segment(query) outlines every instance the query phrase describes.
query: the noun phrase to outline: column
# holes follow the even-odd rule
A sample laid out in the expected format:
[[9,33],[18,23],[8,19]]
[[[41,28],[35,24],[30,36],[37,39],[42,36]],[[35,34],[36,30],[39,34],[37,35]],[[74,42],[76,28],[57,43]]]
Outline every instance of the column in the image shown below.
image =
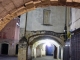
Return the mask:
[[33,52],[32,45],[30,45],[31,53],[31,58],[33,56]]
[[15,43],[13,44],[12,42],[10,45],[9,43],[8,51],[8,55],[12,56],[16,55],[15,50],[16,52],[16,44]]
[[34,50],[32,46],[32,57],[34,57]]
[[28,59],[32,60],[30,59],[32,59],[32,45],[29,45],[28,48]]
[[43,51],[42,53],[43,50],[41,48],[41,58],[43,54],[42,55]]
[[57,59],[59,60],[59,47],[57,47]]
[[18,60],[27,60],[28,58],[28,45],[25,43],[21,43],[23,44],[19,44],[18,55]]
[[61,46],[61,60],[63,60],[63,48]]
[[36,48],[34,48],[34,58],[36,58]]
[[61,59],[61,47],[59,45],[59,59]]

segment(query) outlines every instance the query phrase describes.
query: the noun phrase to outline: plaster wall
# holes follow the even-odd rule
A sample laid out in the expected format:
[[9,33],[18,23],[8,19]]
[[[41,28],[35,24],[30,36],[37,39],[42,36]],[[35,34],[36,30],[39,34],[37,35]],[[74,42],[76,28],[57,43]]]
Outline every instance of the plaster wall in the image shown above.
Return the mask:
[[25,27],[26,15],[28,13],[25,13],[21,15],[20,18],[20,28],[25,28]]
[[[59,6],[49,6],[51,7],[38,8],[34,10],[27,13],[27,22],[27,26],[26,30],[31,31],[44,30],[46,30],[58,32],[64,32],[65,18],[65,7]],[[49,10],[50,10],[50,15],[49,22],[51,26],[47,26],[43,25],[43,11],[44,9]],[[20,21],[23,21],[21,23],[21,27],[22,29],[24,27],[24,23],[23,25],[22,23],[26,21],[23,20],[25,20],[25,16],[26,14],[22,14],[24,15],[21,15],[21,17]]]
[[0,31],[0,38],[3,39],[15,40],[19,40],[19,26],[17,26],[17,23],[19,23],[19,18],[14,18],[14,19],[10,21],[2,31]]
[[72,31],[76,29],[80,28],[80,9],[76,8],[72,8],[72,20],[71,29],[70,30]]
[[6,26],[0,33],[0,55],[1,53],[1,46],[4,42],[5,43],[9,45],[8,48],[8,55],[16,55],[16,45],[18,44],[19,40],[19,29],[20,31],[18,24],[17,26],[17,22],[19,25],[19,18],[15,18],[9,22]]

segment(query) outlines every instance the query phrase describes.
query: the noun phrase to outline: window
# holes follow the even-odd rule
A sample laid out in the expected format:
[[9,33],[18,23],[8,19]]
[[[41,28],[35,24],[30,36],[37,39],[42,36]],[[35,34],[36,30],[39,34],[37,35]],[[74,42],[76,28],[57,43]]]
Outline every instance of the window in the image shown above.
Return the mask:
[[43,25],[50,25],[50,10],[48,10],[44,9],[43,12]]

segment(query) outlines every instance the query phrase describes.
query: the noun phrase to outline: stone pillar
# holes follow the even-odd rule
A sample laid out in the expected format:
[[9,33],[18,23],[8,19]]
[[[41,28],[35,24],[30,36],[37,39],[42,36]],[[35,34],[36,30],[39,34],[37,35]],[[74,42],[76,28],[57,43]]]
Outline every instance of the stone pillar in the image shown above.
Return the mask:
[[61,59],[61,47],[59,45],[59,59]]
[[30,59],[32,59],[32,45],[29,45],[28,48],[28,59],[32,60]]
[[41,57],[46,54],[44,54],[45,48],[46,47],[42,45],[44,44],[40,45],[40,47]]
[[40,46],[37,46],[36,49],[36,57],[41,57],[41,50]]
[[41,50],[41,58],[42,56],[42,48]]
[[36,58],[36,48],[34,48],[34,58]]
[[61,60],[63,60],[63,48],[61,46]]
[[18,53],[18,60],[28,60],[28,48],[27,41],[25,37],[24,37],[20,40],[19,44]]
[[32,46],[32,57],[34,57],[34,50]]
[[15,52],[16,48],[16,44],[15,43],[13,44],[9,44],[8,51],[8,55],[13,56],[17,54]]
[[33,53],[32,44],[31,46],[30,44],[31,54],[31,59],[33,55]]
[[59,47],[57,47],[57,59],[59,60]]

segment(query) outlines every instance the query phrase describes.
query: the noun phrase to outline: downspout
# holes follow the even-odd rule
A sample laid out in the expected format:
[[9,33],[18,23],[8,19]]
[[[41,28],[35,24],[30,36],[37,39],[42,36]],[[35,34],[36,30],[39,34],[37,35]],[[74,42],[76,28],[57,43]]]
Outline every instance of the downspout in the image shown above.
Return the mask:
[[65,25],[64,29],[65,33],[65,42],[67,39],[67,7],[65,7]]
[[26,16],[25,25],[24,36],[26,36],[26,32],[27,22],[27,14],[26,12]]
[[[27,21],[27,12],[26,15],[25,26],[24,35],[26,39],[26,33]],[[28,39],[27,41],[26,52],[26,60],[28,60],[28,47],[29,43],[28,45]]]

